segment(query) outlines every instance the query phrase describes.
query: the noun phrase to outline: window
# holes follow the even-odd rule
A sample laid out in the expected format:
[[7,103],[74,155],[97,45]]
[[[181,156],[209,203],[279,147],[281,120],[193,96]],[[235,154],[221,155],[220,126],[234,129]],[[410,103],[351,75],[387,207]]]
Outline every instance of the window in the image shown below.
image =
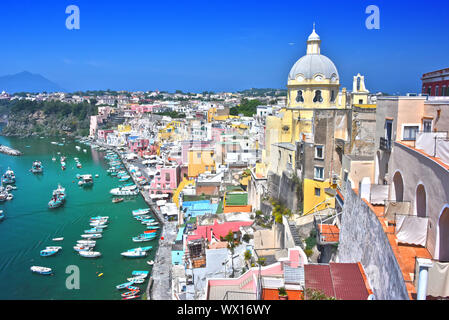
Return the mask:
[[302,90],[298,90],[296,100],[296,102],[304,102],[303,93],[302,95]]
[[209,166],[206,165],[205,167],[205,171],[209,171]]
[[281,158],[281,151],[279,149],[278,153],[279,151],[279,161]]
[[345,170],[344,173],[344,180],[345,182],[348,181],[348,171]]
[[386,120],[385,123],[385,138],[387,141],[391,141],[392,139],[392,127],[393,121],[391,120]]
[[167,182],[170,181],[170,173],[166,173],[165,175],[165,179]]
[[321,189],[319,188],[315,188],[315,196],[319,197],[321,192]]
[[313,100],[313,102],[320,102],[320,104],[323,100],[321,96],[321,92],[320,90],[316,90],[315,92],[315,96]]
[[324,159],[324,151],[323,153],[324,146],[315,146],[315,158],[318,159]]
[[432,120],[430,119],[424,119],[423,122],[423,132],[431,132],[432,128]]
[[197,153],[197,159],[200,159],[201,157],[201,153]]
[[416,132],[419,131],[419,126],[404,126],[403,139],[404,140],[416,140]]
[[289,163],[292,164],[292,156],[293,155],[289,154]]
[[361,79],[359,76],[357,79],[357,91],[360,91],[360,87]]
[[333,90],[331,90],[331,96],[330,101],[333,102],[334,102],[335,98],[335,91]]
[[439,94],[439,86],[436,86],[435,89],[435,96],[438,96]]
[[427,93],[430,97],[431,93],[431,87],[429,86],[427,90]]
[[324,168],[322,167],[314,167],[314,179],[319,180],[324,180]]
[[363,99],[359,99],[359,104],[363,104]]

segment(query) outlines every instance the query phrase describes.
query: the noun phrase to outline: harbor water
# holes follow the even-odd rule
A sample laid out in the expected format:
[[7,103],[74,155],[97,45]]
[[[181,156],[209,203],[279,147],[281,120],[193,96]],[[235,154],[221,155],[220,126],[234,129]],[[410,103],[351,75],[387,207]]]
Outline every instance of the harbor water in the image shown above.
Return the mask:
[[[113,203],[109,190],[120,185],[118,178],[107,175],[108,164],[104,157],[106,153],[67,139],[63,145],[54,145],[52,141],[63,143],[62,138],[12,138],[0,136],[0,143],[21,151],[23,155],[18,157],[0,154],[0,171],[2,175],[9,167],[15,172],[17,190],[11,190],[14,197],[11,201],[0,202],[0,210],[3,210],[6,217],[0,224],[0,299],[47,299],[119,300],[121,291],[117,290],[116,285],[126,282],[133,270],[151,271],[151,266],[146,263],[154,258],[158,243],[158,238],[148,242],[134,243],[131,238],[145,232],[145,226],[133,218],[131,210],[148,207],[141,195],[126,198],[123,202]],[[102,256],[94,259],[81,257],[73,248],[86,229],[90,229],[89,222],[90,216],[110,216],[108,226],[103,232],[103,237],[96,240],[95,251],[100,251]],[[49,210],[48,205],[53,191],[59,184],[66,188],[66,201],[64,206]],[[154,246],[146,257],[135,259],[121,257],[121,252],[140,246]],[[78,186],[77,174],[93,174],[94,186],[85,188]],[[52,257],[41,257],[39,252],[47,246],[62,246],[62,250]],[[54,275],[49,276],[32,273],[29,268],[34,265],[53,268]],[[44,168],[43,174],[32,174],[30,169],[34,160],[40,160]],[[66,170],[61,170],[60,155],[66,156]],[[73,288],[76,284],[76,274],[72,270],[79,270],[79,289]],[[144,283],[137,285],[144,294],[148,279]],[[77,168],[74,157],[79,158],[83,168]],[[57,237],[64,237],[63,241],[51,241]],[[76,146],[82,147],[78,152]],[[56,161],[52,161],[52,157],[56,157]]]

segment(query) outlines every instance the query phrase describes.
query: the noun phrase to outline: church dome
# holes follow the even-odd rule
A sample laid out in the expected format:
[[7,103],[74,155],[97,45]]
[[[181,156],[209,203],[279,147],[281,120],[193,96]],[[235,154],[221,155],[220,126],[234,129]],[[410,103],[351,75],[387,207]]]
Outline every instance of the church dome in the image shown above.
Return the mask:
[[293,66],[289,74],[289,80],[294,80],[300,75],[305,79],[313,79],[317,74],[321,74],[327,79],[332,79],[333,77],[337,80],[339,77],[337,69],[334,63],[327,57],[323,55],[319,54],[307,54],[298,60]]

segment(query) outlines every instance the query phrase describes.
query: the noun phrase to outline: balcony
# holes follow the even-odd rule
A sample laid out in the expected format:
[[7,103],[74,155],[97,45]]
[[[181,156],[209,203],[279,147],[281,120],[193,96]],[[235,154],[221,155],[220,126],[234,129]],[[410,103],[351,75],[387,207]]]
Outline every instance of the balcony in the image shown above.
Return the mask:
[[390,152],[391,150],[392,145],[392,141],[386,139],[382,137],[380,139],[380,149],[384,151]]

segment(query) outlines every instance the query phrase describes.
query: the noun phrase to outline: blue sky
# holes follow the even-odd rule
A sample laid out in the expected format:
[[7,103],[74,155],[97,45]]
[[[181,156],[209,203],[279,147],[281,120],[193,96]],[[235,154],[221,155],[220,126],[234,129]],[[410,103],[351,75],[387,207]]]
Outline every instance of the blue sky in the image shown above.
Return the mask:
[[[103,89],[189,91],[233,91],[251,88],[285,88],[288,74],[295,61],[305,54],[307,37],[311,33],[313,21],[322,41],[320,52],[333,60],[340,74],[342,86],[352,90],[352,77],[359,72],[365,76],[367,88],[372,92],[381,91],[393,93],[419,92],[421,85],[420,76],[426,72],[449,67],[449,1],[352,0],[348,1],[262,1],[213,1],[134,1],[82,1],[78,0],[34,1],[3,0],[0,15],[0,29],[3,35],[0,53],[0,75],[11,74],[25,70],[35,73],[39,73],[69,90]],[[66,6],[76,4],[80,9],[80,30],[69,30],[65,28]],[[380,30],[368,30],[365,26],[366,15],[365,8],[372,3],[380,8]]]

